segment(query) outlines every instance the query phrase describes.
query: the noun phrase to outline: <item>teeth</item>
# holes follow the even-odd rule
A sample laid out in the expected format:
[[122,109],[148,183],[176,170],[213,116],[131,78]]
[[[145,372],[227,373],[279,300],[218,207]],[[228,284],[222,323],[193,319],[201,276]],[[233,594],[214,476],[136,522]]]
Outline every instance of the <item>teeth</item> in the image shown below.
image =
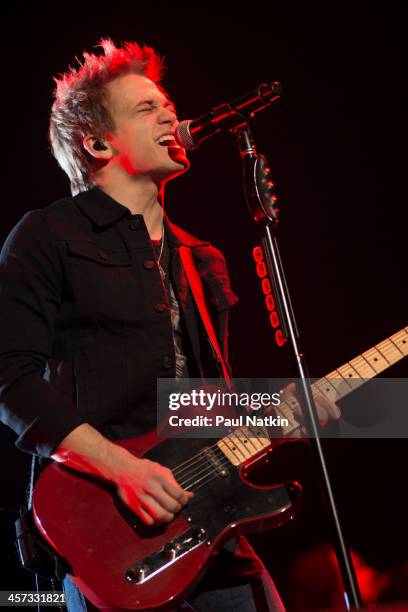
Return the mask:
[[174,142],[175,139],[174,138],[172,135],[163,135],[158,141],[159,144],[166,142]]

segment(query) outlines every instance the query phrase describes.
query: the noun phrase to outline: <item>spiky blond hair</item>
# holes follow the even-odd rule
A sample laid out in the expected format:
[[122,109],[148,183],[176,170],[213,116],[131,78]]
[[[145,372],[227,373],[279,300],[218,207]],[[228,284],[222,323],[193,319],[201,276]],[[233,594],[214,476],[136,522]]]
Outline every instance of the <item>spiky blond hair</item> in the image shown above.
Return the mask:
[[116,47],[111,38],[102,38],[97,46],[103,48],[103,54],[83,53],[83,62],[76,58],[79,68],[69,68],[68,72],[53,79],[56,83],[49,127],[49,137],[52,153],[69,178],[73,195],[88,189],[94,185],[94,174],[100,163],[85,150],[82,143],[84,135],[91,134],[102,139],[106,133],[114,129],[114,124],[108,106],[105,85],[119,76],[132,73],[144,75],[159,86],[164,67],[163,59],[151,47],[141,46],[134,42],[125,42],[122,47]]

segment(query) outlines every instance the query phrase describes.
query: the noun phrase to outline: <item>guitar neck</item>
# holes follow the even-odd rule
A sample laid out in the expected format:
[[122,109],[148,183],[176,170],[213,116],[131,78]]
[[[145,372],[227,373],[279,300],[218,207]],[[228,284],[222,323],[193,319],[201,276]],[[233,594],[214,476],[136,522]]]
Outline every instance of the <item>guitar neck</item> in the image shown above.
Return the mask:
[[[376,376],[408,355],[408,327],[405,327],[378,344],[318,380],[312,384],[312,391],[314,395],[322,395],[334,402],[338,401],[369,380]],[[300,426],[293,415],[293,408],[297,400],[293,397],[287,401],[282,403],[279,407],[279,413],[288,420],[288,424],[284,429],[284,436],[289,435]]]
[[[313,396],[322,395],[335,403],[369,380],[382,372],[408,355],[408,326],[323,377],[312,384]],[[218,447],[233,465],[239,465],[269,446],[270,440],[266,427],[256,426],[252,428],[241,427],[218,442]],[[287,420],[287,425],[283,426],[282,437],[289,436],[300,426],[294,415],[293,409],[297,404],[297,400],[294,395],[288,394],[288,399],[280,404],[276,411],[281,418]]]
[[360,386],[370,379],[376,376],[408,355],[408,327],[406,327],[325,376],[312,385],[313,391],[328,396],[331,400],[338,401],[356,388]]

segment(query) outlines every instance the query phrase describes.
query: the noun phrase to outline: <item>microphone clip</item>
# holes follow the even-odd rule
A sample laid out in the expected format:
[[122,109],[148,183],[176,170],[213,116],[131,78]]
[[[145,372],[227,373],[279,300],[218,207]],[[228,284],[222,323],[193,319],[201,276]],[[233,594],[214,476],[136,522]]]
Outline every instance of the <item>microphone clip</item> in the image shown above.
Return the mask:
[[255,142],[248,124],[243,124],[230,131],[236,136],[243,165],[243,176],[245,195],[248,208],[253,220],[258,224],[269,224],[274,226],[278,224],[279,220],[279,209],[277,203],[277,197],[274,183],[272,179],[270,169],[266,157],[257,153]]

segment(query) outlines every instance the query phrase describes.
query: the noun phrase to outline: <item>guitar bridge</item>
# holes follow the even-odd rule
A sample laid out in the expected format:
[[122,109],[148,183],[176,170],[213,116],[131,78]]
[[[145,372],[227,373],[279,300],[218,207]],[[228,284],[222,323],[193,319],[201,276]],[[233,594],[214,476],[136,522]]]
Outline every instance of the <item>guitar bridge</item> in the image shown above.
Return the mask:
[[207,540],[208,536],[207,531],[202,528],[193,528],[169,542],[159,551],[148,556],[128,569],[125,574],[125,577],[128,582],[135,584],[141,584],[161,571],[173,563],[178,559],[193,549]]

